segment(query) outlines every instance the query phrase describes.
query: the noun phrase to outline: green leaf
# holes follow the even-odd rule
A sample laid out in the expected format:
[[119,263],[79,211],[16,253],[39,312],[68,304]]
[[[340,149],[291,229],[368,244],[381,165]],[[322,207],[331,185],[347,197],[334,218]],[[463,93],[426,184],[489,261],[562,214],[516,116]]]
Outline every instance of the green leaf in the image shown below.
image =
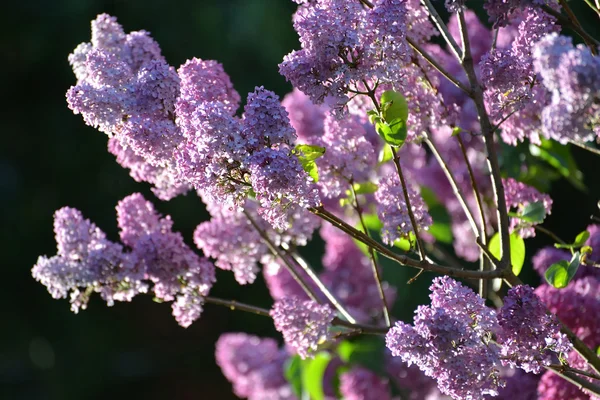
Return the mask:
[[516,217],[528,222],[535,223],[542,223],[546,215],[546,210],[542,201],[535,201],[537,202],[530,203],[526,206],[522,210],[521,214],[517,215]]
[[315,162],[313,161],[304,161],[300,160],[303,168],[313,180],[315,183],[318,182],[319,178],[318,168]]
[[391,148],[388,144],[384,144],[383,148],[382,149],[379,154],[378,160],[380,165],[392,159],[393,158],[393,154],[391,150]]
[[567,286],[569,281],[568,274],[569,262],[565,260],[562,260],[557,263],[551,265],[545,273],[545,278],[548,283],[554,287],[559,289],[563,288]]
[[596,353],[600,358],[600,346],[598,346],[598,348],[596,349]]
[[378,188],[378,185],[374,183],[370,182],[366,182],[364,183],[355,183],[353,186],[354,190],[356,194],[371,194],[376,192]]
[[406,121],[398,118],[388,122],[383,121],[376,124],[376,130],[378,133],[386,143],[392,146],[401,147],[404,143],[407,136],[407,130]]
[[316,354],[314,358],[305,360],[305,364],[301,371],[302,379],[302,385],[309,395],[310,399],[317,400],[324,400],[323,381],[323,377],[326,369],[332,357],[328,352],[321,352]]
[[574,243],[573,243],[575,247],[579,247],[583,246],[588,239],[589,239],[590,235],[589,231],[586,230],[581,232],[576,236]]
[[416,237],[415,237],[413,232],[411,230],[408,237],[403,237],[394,241],[394,247],[396,247],[406,252],[407,252],[414,248],[416,244]]
[[574,186],[581,191],[586,191],[587,189],[583,182],[583,174],[579,169],[570,151],[569,146],[564,145],[552,140],[542,139],[542,144],[539,146],[530,144],[529,148],[531,155],[538,157],[546,162],[554,168]]
[[380,121],[381,119],[381,118],[376,110],[370,110],[366,112],[369,119],[370,123],[374,125],[375,123]]
[[382,115],[386,122],[390,123],[394,120],[399,119],[405,122],[408,118],[408,105],[405,97],[400,93],[392,90],[388,90],[383,92],[380,98],[381,109],[382,111]]
[[569,281],[570,282],[574,277],[577,271],[581,264],[581,255],[579,252],[575,252],[577,253],[574,253],[569,263],[567,270]]
[[562,260],[554,264],[552,264],[545,274],[546,281],[556,288],[560,289],[566,287],[574,277],[581,264],[581,254],[577,251],[572,257],[570,261]]
[[294,149],[299,158],[308,161],[313,161],[320,157],[324,155],[326,150],[324,147],[314,145],[302,144],[297,144]]
[[284,366],[284,375],[287,381],[289,382],[296,397],[301,398],[302,392],[302,365],[303,361],[297,354],[287,360]]
[[571,249],[576,248],[582,247],[589,238],[590,237],[590,233],[586,230],[579,233],[576,237],[573,243],[563,244],[556,243],[554,246],[557,248]]
[[[519,275],[525,260],[525,244],[523,239],[516,233],[511,233],[510,238],[511,264],[512,270],[515,275]],[[493,235],[488,244],[488,249],[497,259],[501,259],[501,254],[500,237],[499,232]]]

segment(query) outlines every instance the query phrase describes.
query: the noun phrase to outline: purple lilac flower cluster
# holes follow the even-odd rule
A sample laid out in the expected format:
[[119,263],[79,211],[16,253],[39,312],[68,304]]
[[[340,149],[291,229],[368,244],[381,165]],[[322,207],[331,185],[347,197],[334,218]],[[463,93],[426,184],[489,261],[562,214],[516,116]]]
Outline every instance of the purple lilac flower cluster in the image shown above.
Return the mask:
[[496,313],[484,305],[484,301],[471,290],[447,277],[435,279],[431,287],[431,306],[419,306],[415,313],[414,326],[399,321],[386,335],[387,346],[393,354],[409,364],[415,364],[427,375],[437,380],[438,386],[442,392],[455,398],[468,399],[478,399],[485,395],[496,395],[502,383],[499,379],[500,355],[498,349],[490,342],[491,334],[497,330]]
[[572,347],[566,336],[560,332],[560,326],[555,316],[548,313],[547,309],[530,286],[520,285],[509,290],[508,294],[503,298],[504,304],[498,316],[498,321],[500,328],[497,333],[497,340],[502,346],[503,363],[514,368],[521,368],[527,372],[538,374],[542,371],[544,366],[549,365],[552,361],[550,352],[567,354]]
[[296,400],[295,396],[290,385],[286,380],[283,374],[284,368],[284,363],[287,358],[285,351],[279,349],[276,341],[269,338],[262,338],[242,333],[230,333],[221,335],[216,344],[216,361],[225,376],[233,385],[234,392],[237,396],[251,400]]
[[82,114],[86,123],[99,129],[111,137],[110,150],[123,165],[130,168],[135,179],[149,181],[156,186],[155,192],[163,199],[167,200],[194,187],[203,193],[207,199],[234,207],[242,206],[245,198],[253,189],[261,206],[258,213],[276,227],[287,227],[286,208],[315,206],[319,204],[318,194],[290,148],[296,137],[285,110],[274,93],[260,87],[249,94],[242,119],[235,116],[240,100],[222,66],[214,61],[189,60],[176,71],[166,63],[157,44],[144,32],[125,34],[115,18],[102,14],[92,24],[92,44],[81,44],[69,58],[79,82],[66,93],[69,106],[75,113]]
[[125,251],[122,245],[108,241],[104,233],[88,220],[84,219],[78,210],[66,207],[57,211],[54,223],[58,254],[50,258],[40,257],[32,272],[34,278],[44,284],[54,298],[64,298],[70,293],[73,312],[86,308],[91,292],[99,292],[109,306],[116,301],[130,301],[135,295],[149,291],[149,282],[153,283],[152,290],[156,298],[165,301],[172,301],[173,314],[180,325],[187,327],[200,316],[202,311],[203,297],[207,295],[215,280],[214,267],[210,262],[194,253],[183,241],[181,234],[172,231],[172,222],[170,217],[161,218],[151,203],[145,200],[141,194],[136,193],[124,198],[117,206],[118,223],[122,243],[131,250]]
[[357,1],[322,0],[317,2],[303,2],[294,16],[294,27],[300,37],[302,49],[288,54],[280,65],[280,73],[284,76],[297,88],[306,94],[316,103],[321,103],[329,96],[339,103],[345,104],[351,91],[364,89],[362,81],[389,83],[399,81],[402,75],[401,70],[407,59],[407,51],[405,19],[407,13],[404,0],[379,0],[373,9],[366,9]]

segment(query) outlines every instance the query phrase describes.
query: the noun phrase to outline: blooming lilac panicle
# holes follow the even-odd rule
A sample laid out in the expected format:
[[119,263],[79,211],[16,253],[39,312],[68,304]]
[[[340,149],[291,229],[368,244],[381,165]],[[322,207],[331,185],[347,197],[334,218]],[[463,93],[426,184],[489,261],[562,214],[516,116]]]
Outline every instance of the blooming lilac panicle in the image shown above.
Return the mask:
[[540,286],[534,291],[550,311],[554,314],[582,340],[590,347],[595,348],[600,344],[600,321],[597,317],[600,312],[600,280],[592,276],[582,278],[572,281],[566,288],[558,289],[546,284]]
[[350,2],[334,0],[324,0],[317,2],[308,2],[301,5],[294,16],[294,26],[300,37],[302,49],[288,54],[280,65],[280,72],[296,87],[310,97],[313,102],[322,103],[327,96],[331,96],[344,105],[348,100],[347,95],[350,89],[357,89],[360,82],[364,79],[371,81],[379,80],[383,83],[400,81],[401,65],[406,63],[408,49],[405,38],[405,21],[406,9],[403,0],[382,0],[375,2],[373,9],[367,10],[358,2]]
[[487,394],[494,396],[502,385],[499,376],[500,355],[498,349],[489,343],[490,335],[497,330],[496,313],[485,306],[483,299],[469,289],[448,277],[435,278],[431,288],[431,306],[419,306],[415,313],[414,326],[399,321],[386,335],[386,346],[392,351],[392,355],[397,356],[410,365],[415,363],[426,375],[435,379],[441,392],[456,398],[476,400]]
[[535,294],[532,288],[526,285],[519,285],[510,289],[508,293],[504,298],[504,304],[498,315],[498,321],[500,328],[497,334],[497,341],[502,347],[501,351],[503,358],[503,363],[513,368],[521,368],[527,372],[538,374],[543,371],[543,367],[549,365],[552,361],[551,352],[568,354],[572,347],[566,335],[560,332],[560,324],[554,315],[548,313],[547,309],[541,301]]
[[324,196],[331,198],[337,197],[348,189],[351,182],[364,182],[369,180],[371,172],[375,169],[375,165],[377,160],[373,146],[365,137],[365,129],[354,118],[346,118],[338,121],[332,114],[328,114],[325,120],[323,137],[316,143],[326,148],[325,154],[316,160],[319,171],[319,180],[318,184]]
[[68,56],[68,60],[78,81],[86,80],[87,75],[87,68],[85,64],[87,58],[87,54],[93,49],[92,45],[85,42],[78,45],[73,52]]
[[[532,187],[517,181],[512,178],[502,179],[505,190],[505,200],[508,207],[520,211],[529,205],[536,202],[541,202],[545,210],[545,215],[551,214],[552,200],[547,194],[542,194]],[[511,218],[510,227],[511,232],[518,231],[520,236],[524,238],[535,236],[535,230],[532,225],[537,224],[517,218]]]
[[196,130],[194,112],[199,105],[206,102],[217,102],[221,103],[223,108],[231,115],[238,108],[240,100],[240,96],[234,89],[229,77],[225,72],[221,64],[212,60],[203,60],[196,58],[186,61],[177,71],[181,81],[181,92],[176,104],[177,125],[181,127],[185,135],[194,135]]
[[487,0],[484,5],[484,9],[488,12],[490,22],[494,22],[495,27],[502,27],[508,24],[513,16],[513,13],[522,7],[531,6],[548,5],[556,8],[557,0]]
[[[377,202],[377,211],[379,218],[383,222],[382,234],[382,238],[385,244],[393,245],[394,241],[403,237],[407,237],[413,229],[408,212],[406,201],[400,181],[397,175],[392,173],[388,175],[380,181],[378,190],[375,194],[375,198]],[[431,217],[422,198],[412,186],[407,187],[412,210],[417,225],[416,229],[420,231],[427,230],[433,222]]]
[[283,375],[286,354],[278,349],[277,342],[270,338],[262,338],[242,333],[228,333],[221,335],[216,344],[215,358],[224,375],[233,385],[234,392],[237,396],[251,400],[296,400],[291,387]]
[[182,326],[187,327],[198,317],[201,311],[202,301],[201,297],[207,295],[215,279],[214,267],[208,260],[201,258],[185,244],[180,233],[172,231],[172,222],[170,217],[160,218],[151,203],[146,201],[141,194],[135,193],[121,200],[117,206],[118,222],[122,240],[131,247],[136,258],[144,269],[146,278],[154,283],[153,290],[157,298],[167,301],[177,300],[173,305],[174,314]]
[[543,84],[552,96],[550,104],[545,108],[542,114],[542,124],[545,135],[562,143],[566,143],[570,140],[587,141],[592,139],[600,133],[600,108],[596,102],[600,95],[600,57],[594,56],[586,46],[582,45],[572,46],[572,39],[553,34],[545,37],[534,46],[533,57],[535,71],[540,74]]
[[204,194],[212,202],[219,202],[238,207],[242,204],[250,187],[244,183],[246,172],[240,166],[247,155],[244,142],[240,135],[241,129],[241,122],[236,118],[231,116],[227,106],[220,102],[207,102],[201,104],[193,110],[192,119],[187,122],[190,128],[181,128],[185,132],[185,139],[174,152],[176,168],[180,179]]
[[278,331],[282,333],[286,344],[294,349],[302,359],[309,357],[312,352],[316,351],[320,342],[329,339],[328,328],[335,316],[334,310],[327,305],[321,305],[311,300],[304,301],[296,297],[288,297],[280,300],[275,303],[270,313],[274,321],[275,327]]
[[143,30],[139,31],[131,32],[125,37],[124,58],[133,70],[139,70],[144,65],[153,61],[165,61],[164,57],[162,56],[160,47],[156,41],[151,37],[149,32]]
[[387,379],[381,377],[365,368],[359,367],[355,367],[350,370],[340,375],[340,392],[345,400],[365,400],[369,399],[388,400],[392,399],[389,383]]
[[310,181],[297,158],[284,149],[274,149],[266,148],[255,153],[247,160],[250,173],[250,182],[261,207],[257,212],[276,229],[287,229],[290,223],[286,209],[297,206],[303,208],[316,206],[320,203],[318,193]]
[[115,301],[129,301],[138,293],[146,291],[146,286],[139,282],[142,278],[134,264],[136,258],[124,253],[121,246],[106,239],[105,234],[91,222],[83,218],[82,213],[73,208],[65,207],[55,212],[54,228],[57,244],[57,255],[50,258],[41,255],[32,270],[33,277],[47,287],[50,294],[55,298],[63,298],[70,294],[72,306],[72,311],[77,312],[81,309],[87,308],[87,303],[92,292],[99,292],[110,307]]
[[244,109],[243,129],[242,134],[247,143],[247,146],[253,150],[265,147],[271,147],[284,144],[289,146],[295,142],[296,138],[296,134],[294,129],[290,124],[287,111],[280,103],[278,97],[274,92],[266,90],[262,87],[257,87],[254,92],[249,94]]
[[538,8],[532,7],[526,7],[515,13],[513,25],[517,25],[517,32],[516,36],[508,48],[499,48],[491,50],[485,55],[480,64],[482,75],[482,80],[486,86],[485,99],[492,118],[498,123],[502,122],[502,137],[505,142],[512,145],[527,138],[537,143],[541,129],[539,115],[549,99],[536,76],[532,66],[532,45],[546,35],[559,30],[559,26],[555,24],[556,19]]
[[258,262],[268,251],[259,234],[252,226],[244,214],[240,213],[222,214],[214,217],[209,221],[201,223],[194,232],[194,241],[198,248],[207,256],[215,259],[215,266],[224,270],[233,270],[237,283],[245,284],[254,282],[258,269]]

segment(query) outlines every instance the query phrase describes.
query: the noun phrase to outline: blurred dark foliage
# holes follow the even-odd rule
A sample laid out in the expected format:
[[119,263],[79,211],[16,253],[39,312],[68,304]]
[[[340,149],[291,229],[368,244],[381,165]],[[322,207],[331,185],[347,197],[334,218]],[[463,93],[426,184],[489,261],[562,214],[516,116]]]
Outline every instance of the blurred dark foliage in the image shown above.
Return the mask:
[[[116,16],[126,31],[147,29],[160,44],[169,63],[177,67],[192,56],[221,61],[242,97],[259,84],[284,96],[291,88],[276,70],[283,56],[299,45],[290,18],[296,4],[285,0],[204,0],[200,1],[114,0],[32,0],[0,4],[0,53],[2,106],[0,112],[0,244],[3,274],[0,286],[0,399],[8,399],[198,399],[234,399],[231,388],[214,362],[214,343],[222,331],[242,331],[265,336],[276,334],[269,319],[209,306],[199,322],[184,330],[175,323],[168,304],[154,304],[149,297],[140,297],[129,303],[108,308],[98,299],[94,299],[87,310],[77,315],[70,312],[67,300],[54,301],[43,286],[32,280],[30,270],[39,254],[55,255],[52,221],[53,211],[66,205],[78,208],[116,241],[117,233],[114,208],[118,200],[139,190],[165,214],[169,214],[190,245],[193,228],[206,217],[201,201],[191,194],[164,204],[153,197],[146,184],[136,184],[106,151],[106,136],[85,125],[80,117],[70,113],[63,95],[75,81],[66,57],[81,42],[90,40],[90,21],[103,11]],[[545,225],[569,239],[586,226],[600,196],[595,174],[599,159],[576,148],[574,154],[586,176],[589,193],[578,192],[565,180],[553,185],[554,211]],[[391,264],[385,271],[390,279],[401,283],[396,315],[408,319],[416,303],[425,301],[429,276],[408,287],[403,284],[413,272]],[[248,287],[237,286],[230,273],[220,272],[213,294],[267,307],[271,302],[262,280]],[[572,2],[587,27],[598,29],[598,23],[582,2]],[[323,244],[317,241],[303,251],[307,258],[318,264]],[[541,236],[528,242],[534,248],[551,243]],[[525,267],[527,281],[537,285],[537,280]]]

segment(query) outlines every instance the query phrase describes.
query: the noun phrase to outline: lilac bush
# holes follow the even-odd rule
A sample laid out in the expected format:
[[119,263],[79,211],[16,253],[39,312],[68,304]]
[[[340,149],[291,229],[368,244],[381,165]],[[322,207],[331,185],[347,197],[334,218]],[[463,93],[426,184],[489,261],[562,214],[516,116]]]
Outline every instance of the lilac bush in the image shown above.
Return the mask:
[[[158,301],[171,302],[174,319],[184,328],[198,321],[207,305],[220,305],[270,318],[282,340],[225,332],[216,343],[216,360],[237,396],[253,400],[312,399],[490,399],[591,399],[600,397],[600,268],[600,225],[590,225],[571,242],[542,226],[554,203],[540,182],[561,175],[583,187],[570,147],[571,143],[599,154],[592,141],[600,141],[600,43],[585,31],[565,0],[488,0],[483,3],[491,27],[479,20],[467,1],[393,0],[294,0],[299,5],[292,21],[301,46],[283,58],[278,70],[294,87],[284,98],[261,86],[246,96],[245,104],[220,62],[193,58],[177,68],[168,64],[156,42],[144,31],[126,33],[115,17],[103,14],[92,21],[91,42],[79,44],[68,58],[77,81],[67,92],[67,106],[85,122],[108,136],[108,149],[136,181],[150,183],[157,200],[165,201],[190,192],[200,197],[211,217],[197,226],[192,240],[203,255],[189,247],[169,216],[162,216],[139,192],[126,197],[115,206],[120,241],[113,241],[78,209],[64,207],[55,212],[56,255],[39,257],[31,273],[56,298],[70,298],[72,311],[85,310],[91,295],[98,292],[108,306],[149,292]],[[396,298],[405,283],[382,278],[392,268],[412,268],[417,274],[406,284],[437,274],[430,287],[430,304],[418,305],[412,322],[398,320],[392,313]],[[253,284],[261,274],[275,303],[271,310],[209,295],[215,279],[215,267],[232,273],[239,285]],[[530,259],[543,283],[535,289],[518,278],[526,258],[526,241],[537,234],[550,242]],[[321,270],[304,260],[301,250],[317,233],[325,243]],[[564,29],[574,31],[585,43],[575,45]],[[451,18],[445,22],[435,9],[445,7]],[[511,165],[509,155],[517,153],[519,166]],[[588,2],[600,16],[597,2]]]

